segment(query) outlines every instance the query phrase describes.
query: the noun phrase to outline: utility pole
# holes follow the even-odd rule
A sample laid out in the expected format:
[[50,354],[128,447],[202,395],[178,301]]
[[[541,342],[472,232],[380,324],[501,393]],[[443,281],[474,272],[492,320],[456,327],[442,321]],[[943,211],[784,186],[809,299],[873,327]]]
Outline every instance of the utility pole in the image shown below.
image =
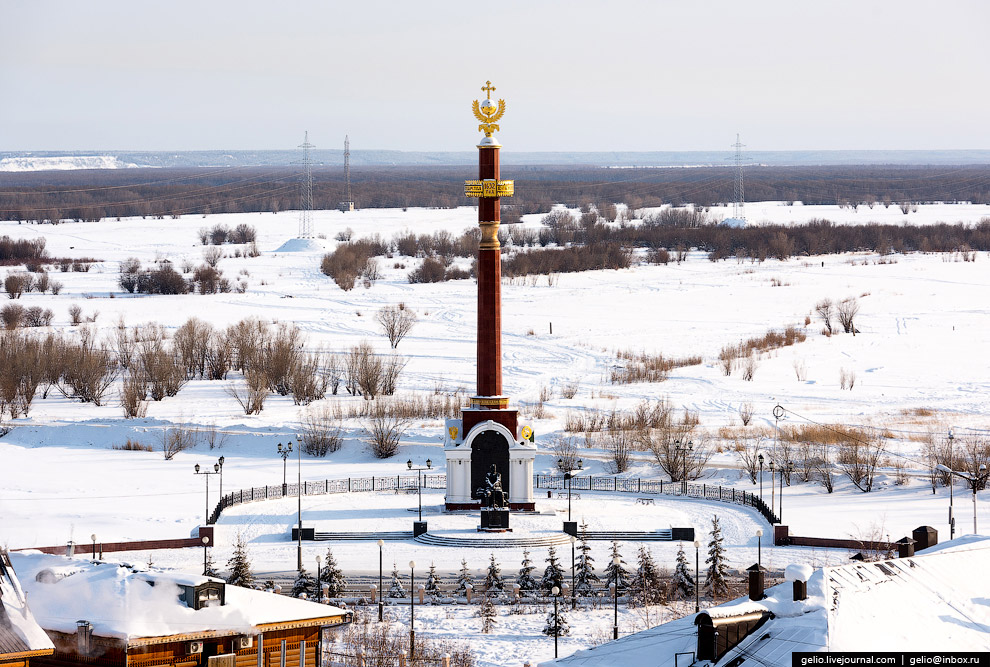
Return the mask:
[[734,190],[733,217],[739,219],[744,219],[744,203],[745,199],[744,188],[743,165],[744,159],[741,149],[746,146],[741,143],[738,132],[735,144],[730,145],[736,149],[735,156],[736,176]]
[[299,238],[310,239],[314,236],[313,232],[312,215],[313,204],[312,185],[312,165],[310,153],[310,149],[315,148],[308,140],[308,131],[306,131],[304,137],[304,143],[298,146],[304,150],[303,164],[305,169],[305,176],[302,191],[302,205],[300,213],[299,230]]

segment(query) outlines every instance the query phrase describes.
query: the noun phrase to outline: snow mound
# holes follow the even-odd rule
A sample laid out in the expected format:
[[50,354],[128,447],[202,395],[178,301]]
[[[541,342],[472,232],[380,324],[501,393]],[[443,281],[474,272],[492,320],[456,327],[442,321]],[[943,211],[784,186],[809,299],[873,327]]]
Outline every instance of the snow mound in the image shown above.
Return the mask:
[[275,252],[296,252],[319,251],[325,250],[325,246],[320,241],[313,239],[294,238],[287,241],[280,246]]
[[0,159],[0,171],[17,172],[60,170],[107,169],[137,168],[136,164],[123,162],[114,156],[102,155],[104,156],[70,156],[48,157],[17,157]]
[[808,581],[814,570],[810,565],[804,564],[790,564],[785,569],[785,580],[790,582],[797,581]]
[[718,225],[733,228],[744,228],[748,225],[745,220],[740,218],[726,218]]

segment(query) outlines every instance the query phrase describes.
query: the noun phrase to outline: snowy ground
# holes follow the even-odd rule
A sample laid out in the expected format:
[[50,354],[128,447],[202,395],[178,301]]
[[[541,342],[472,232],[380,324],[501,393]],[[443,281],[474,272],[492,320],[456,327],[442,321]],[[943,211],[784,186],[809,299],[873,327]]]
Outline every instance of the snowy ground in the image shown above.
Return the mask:
[[[629,408],[641,400],[668,396],[674,405],[697,412],[706,431],[739,424],[738,407],[752,402],[757,426],[773,425],[771,410],[777,401],[791,411],[785,423],[822,422],[884,427],[899,437],[892,446],[910,465],[927,430],[954,427],[959,438],[990,434],[990,357],[985,354],[990,276],[985,253],[971,263],[950,255],[895,255],[883,264],[872,254],[856,254],[775,261],[711,263],[699,252],[682,264],[561,275],[555,286],[518,280],[503,285],[503,347],[505,392],[527,414],[545,386],[553,390],[545,419],[536,421],[538,444],[553,439],[570,410]],[[249,316],[298,324],[310,343],[339,351],[367,339],[382,353],[389,349],[373,318],[380,306],[402,302],[419,314],[419,322],[397,351],[410,359],[399,392],[473,390],[476,286],[472,280],[410,286],[405,276],[420,260],[398,256],[382,263],[383,280],[345,293],[317,270],[321,251],[275,252],[297,229],[297,214],[288,212],[41,226],[0,222],[0,235],[31,238],[43,235],[55,256],[93,256],[105,260],[87,273],[53,273],[65,286],[60,296],[26,294],[19,303],[53,309],[56,329],[69,331],[67,307],[76,302],[87,316],[99,311],[95,327],[108,334],[122,317],[128,326],[155,321],[174,329],[192,315],[221,327]],[[29,418],[13,421],[14,430],[0,441],[0,542],[14,548],[56,544],[71,538],[86,545],[92,532],[102,541],[187,536],[204,517],[204,480],[192,475],[193,464],[209,465],[224,454],[224,490],[281,482],[281,463],[274,446],[292,437],[300,415],[290,399],[272,396],[259,416],[245,416],[220,382],[192,381],[175,397],[150,405],[147,419],[125,422],[115,400],[99,408],[53,395],[36,399]],[[947,490],[934,494],[919,477],[901,487],[887,474],[872,494],[862,494],[843,482],[831,496],[810,483],[785,487],[784,521],[794,534],[853,538],[876,530],[896,540],[921,524],[934,525],[946,539]],[[202,262],[196,229],[216,223],[256,225],[262,257],[222,259],[220,269],[249,283],[246,294],[134,297],[121,295],[116,283],[119,262],[134,255],[148,265],[157,258]],[[574,504],[575,517],[597,530],[691,525],[704,532],[715,512],[723,522],[732,566],[746,567],[756,560],[756,528],[770,529],[755,513],[737,506],[662,498],[655,508],[638,506],[628,497],[584,493]],[[753,382],[722,375],[715,362],[721,347],[790,324],[802,327],[817,300],[859,297],[858,335],[820,336],[818,320],[807,327],[808,341],[761,358]],[[325,459],[303,458],[304,479],[400,474],[407,459],[443,467],[439,422],[414,422],[396,458],[378,462],[365,449],[363,423],[347,422],[344,448]],[[295,547],[286,540],[296,503],[273,501],[232,508],[220,520],[215,560],[222,565],[238,532],[250,540],[251,558],[259,571],[293,568]],[[338,232],[350,226],[357,236],[447,230],[457,234],[475,224],[475,209],[316,211],[314,227],[328,250]],[[303,513],[322,530],[410,529],[416,496],[356,494],[304,499]],[[798,222],[821,216],[840,222],[974,222],[990,214],[990,206],[927,205],[906,216],[894,207],[852,210],[767,203],[746,205],[751,221]],[[705,363],[676,370],[664,384],[611,385],[605,377],[617,350],[643,350],[676,356],[701,355]],[[160,452],[114,451],[128,437],[154,445],[163,423],[217,424],[230,436],[221,451],[201,446],[165,462]],[[451,573],[465,557],[480,571],[490,554],[484,549],[445,549],[404,542],[388,545],[388,561],[433,563]],[[778,569],[793,561],[827,564],[847,558],[845,552],[771,547],[764,538],[763,562]],[[375,566],[376,546],[361,542],[334,546],[345,569],[368,574]],[[724,449],[708,482],[758,490],[740,475],[731,448]],[[466,519],[435,514],[442,495],[431,491],[422,497],[431,530],[471,531]],[[520,518],[519,525],[537,531],[558,530],[566,502],[556,498],[538,503],[557,514]],[[155,564],[196,570],[202,553],[194,549],[153,553]],[[499,626],[507,645],[542,628],[543,616]],[[971,530],[971,496],[958,486],[955,509],[960,533]],[[638,455],[628,475],[656,477],[662,474],[646,455]],[[436,609],[431,631],[459,634],[465,629]],[[605,474],[605,453],[581,450],[591,474]],[[517,570],[521,549],[497,554],[506,573]],[[675,544],[649,543],[660,561],[672,564]],[[550,471],[556,456],[547,451],[537,458],[536,471]],[[841,370],[857,374],[853,391],[839,388]],[[579,383],[574,399],[561,398],[561,386]],[[597,563],[604,563],[607,543],[594,543]],[[307,564],[327,545],[306,545]],[[211,509],[218,492],[216,477],[210,483]],[[133,553],[125,558],[146,563],[149,554]],[[546,551],[534,550],[533,557],[540,567]],[[805,380],[797,381],[795,366],[806,368]],[[624,553],[629,561],[638,545],[629,544]],[[494,655],[483,664],[506,664]]]

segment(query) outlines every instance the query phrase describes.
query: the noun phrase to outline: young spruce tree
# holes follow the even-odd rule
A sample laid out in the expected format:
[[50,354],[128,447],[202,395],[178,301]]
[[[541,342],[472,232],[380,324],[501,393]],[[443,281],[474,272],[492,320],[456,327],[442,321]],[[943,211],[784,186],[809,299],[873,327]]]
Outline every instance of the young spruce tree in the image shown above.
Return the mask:
[[722,543],[724,539],[721,534],[720,525],[716,514],[713,518],[712,529],[710,533],[711,539],[708,545],[708,556],[705,561],[707,568],[705,583],[705,589],[713,599],[726,596],[728,592],[728,587],[725,579],[727,572],[725,552]]
[[539,587],[539,582],[533,577],[532,573],[535,567],[530,559],[530,554],[529,550],[524,550],[523,554],[523,558],[517,579],[517,583],[522,591],[536,591]]
[[558,604],[556,614],[552,606],[548,612],[545,626],[541,633],[551,637],[555,636],[559,637],[568,635],[570,631],[568,622],[564,610],[567,604]]
[[227,561],[227,567],[230,573],[226,580],[228,584],[249,588],[253,588],[255,581],[247,555],[246,548],[246,544],[239,533],[237,539],[232,557]]
[[577,557],[576,570],[575,593],[580,596],[587,596],[594,595],[595,591],[595,587],[600,581],[593,564],[594,560],[590,553],[591,548],[588,543],[587,528],[587,523],[581,523],[580,544],[577,549],[579,553]]
[[304,592],[309,599],[315,599],[317,590],[314,577],[309,574],[304,566],[300,571],[292,586],[291,597],[301,597]]
[[650,550],[641,545],[637,557],[637,570],[633,582],[633,587],[643,605],[647,605],[660,603],[664,600],[663,584],[657,566]]
[[425,593],[435,599],[441,597],[441,592],[439,588],[442,582],[436,572],[435,563],[431,562],[425,586]]
[[393,562],[393,569],[391,574],[390,589],[389,587],[388,597],[393,598],[406,598],[406,593],[399,576],[397,565]]
[[548,556],[546,560],[548,564],[544,572],[540,585],[541,589],[548,595],[555,586],[562,589],[563,585],[563,578],[564,574],[558,559],[555,546],[551,545],[548,552]]
[[325,562],[320,573],[320,578],[321,584],[326,584],[328,588],[327,596],[333,598],[337,598],[342,596],[346,587],[346,580],[333,554],[332,549],[328,547]]
[[[604,575],[603,579],[606,584],[616,583],[620,594],[629,587],[629,574],[623,566],[626,564],[621,555],[619,548],[618,542],[612,540],[609,562],[603,573]],[[619,561],[618,564],[613,563],[617,557]]]
[[493,594],[504,592],[504,580],[501,574],[500,566],[495,559],[494,554],[490,555],[490,564],[487,573],[485,582],[486,592],[486,600]]
[[492,600],[492,596],[486,593],[481,606],[478,612],[478,616],[482,618],[482,633],[487,634],[491,633],[497,623],[496,619],[498,614],[495,606]]
[[461,596],[466,596],[466,590],[468,585],[473,585],[473,577],[465,559],[462,559],[461,568],[458,575],[456,593]]
[[689,564],[683,548],[683,544],[681,542],[676,557],[676,564],[672,579],[673,596],[679,599],[687,599],[695,595],[695,588],[696,584],[691,574]]

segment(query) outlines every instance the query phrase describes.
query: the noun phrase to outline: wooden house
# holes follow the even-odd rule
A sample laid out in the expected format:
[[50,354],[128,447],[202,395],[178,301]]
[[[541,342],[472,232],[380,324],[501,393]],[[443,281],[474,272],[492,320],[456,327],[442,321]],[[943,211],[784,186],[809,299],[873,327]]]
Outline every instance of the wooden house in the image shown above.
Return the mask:
[[79,560],[41,554],[19,555],[14,557],[26,561],[20,567],[34,576],[28,588],[39,622],[54,643],[54,654],[38,664],[59,667],[82,665],[114,667],[320,667],[322,648],[337,628],[351,621],[351,612],[323,604],[225,584],[222,580],[164,572],[146,572],[122,565]]
[[54,645],[34,618],[26,602],[26,598],[15,573],[7,551],[0,549],[0,667],[29,667],[30,663],[52,655],[54,651]]

